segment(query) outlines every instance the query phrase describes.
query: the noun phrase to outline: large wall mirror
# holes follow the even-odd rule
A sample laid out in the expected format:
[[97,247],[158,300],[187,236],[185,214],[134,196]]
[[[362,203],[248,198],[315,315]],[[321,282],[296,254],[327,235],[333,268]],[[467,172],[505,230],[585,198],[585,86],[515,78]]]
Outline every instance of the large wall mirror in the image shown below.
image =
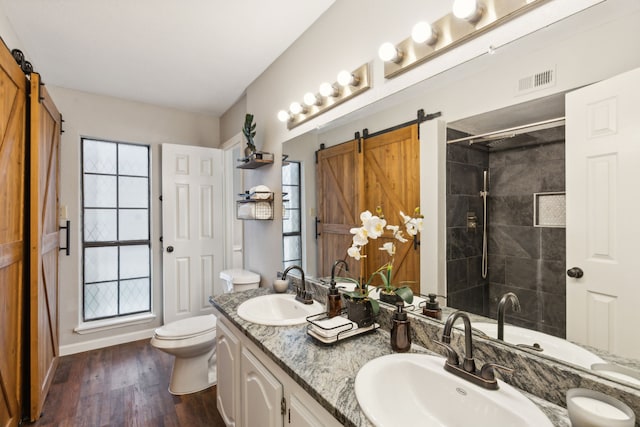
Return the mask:
[[[640,16],[640,7],[629,0],[604,2],[500,48],[492,54],[483,55],[341,119],[284,143],[283,152],[301,164],[301,196],[302,238],[305,270],[311,276],[319,275],[316,239],[316,153],[318,149],[343,143],[365,128],[373,132],[411,120],[419,108],[429,112],[442,111],[441,125],[421,124],[420,150],[429,145],[429,155],[420,154],[421,194],[430,191],[439,192],[428,200],[441,200],[437,206],[425,206],[424,196],[421,200],[425,221],[430,221],[442,236],[437,266],[421,273],[420,292],[446,294],[442,304],[477,315],[475,324],[495,324],[499,302],[509,292],[518,295],[521,311],[514,313],[512,300],[505,304],[507,323],[515,328],[505,334],[505,345],[525,344],[516,341],[509,343],[509,333],[518,333],[517,329],[541,332],[554,339],[572,336],[580,326],[571,320],[571,302],[567,303],[567,289],[576,285],[578,272],[566,273],[573,267],[567,230],[575,231],[576,212],[566,214],[567,192],[577,188],[575,179],[570,177],[567,166],[579,163],[573,150],[567,149],[565,94],[640,67],[640,50],[625,47],[638,35],[634,29]],[[573,358],[577,350],[570,347],[566,357],[535,348],[529,350],[640,389],[640,342],[635,338],[628,347],[608,342],[595,347],[622,349],[618,354],[589,346],[582,346],[593,359]],[[438,186],[426,180],[425,176],[442,178]],[[595,302],[597,309],[606,309],[606,295],[602,295],[604,303]],[[422,233],[422,243],[435,236]],[[599,371],[599,358],[609,371]],[[617,191],[610,182],[608,197]],[[599,199],[605,208],[614,202]],[[492,335],[490,328],[480,332]],[[421,257],[427,248],[423,243]]]

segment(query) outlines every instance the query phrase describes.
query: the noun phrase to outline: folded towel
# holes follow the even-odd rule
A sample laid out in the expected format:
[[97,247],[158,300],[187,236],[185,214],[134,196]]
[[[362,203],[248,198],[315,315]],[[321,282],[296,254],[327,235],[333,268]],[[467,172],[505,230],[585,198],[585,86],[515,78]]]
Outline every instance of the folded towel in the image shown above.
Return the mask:
[[255,208],[255,204],[253,203],[243,203],[238,206],[237,214],[237,218],[240,219],[255,219],[256,217]]
[[264,185],[259,185],[254,187],[250,188],[251,198],[254,199],[262,199],[266,200],[270,198],[271,196],[271,192],[270,188]]
[[353,329],[357,329],[357,324],[351,321],[344,317],[340,316],[336,316],[336,317],[325,319],[318,321],[314,321],[311,325],[312,330],[319,335],[326,337],[335,337],[338,333]]

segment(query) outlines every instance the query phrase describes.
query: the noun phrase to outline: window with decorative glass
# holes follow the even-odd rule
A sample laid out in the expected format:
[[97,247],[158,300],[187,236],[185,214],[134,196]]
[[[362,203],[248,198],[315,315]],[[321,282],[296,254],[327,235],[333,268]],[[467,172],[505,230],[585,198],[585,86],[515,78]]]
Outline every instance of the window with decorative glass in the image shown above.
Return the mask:
[[300,178],[301,166],[300,162],[292,161],[285,161],[282,167],[282,189],[284,202],[283,205],[283,268],[293,265],[297,265],[302,266],[302,247],[301,224],[301,182]]
[[83,277],[83,320],[90,321],[151,311],[150,176],[150,146],[82,138],[82,161]]

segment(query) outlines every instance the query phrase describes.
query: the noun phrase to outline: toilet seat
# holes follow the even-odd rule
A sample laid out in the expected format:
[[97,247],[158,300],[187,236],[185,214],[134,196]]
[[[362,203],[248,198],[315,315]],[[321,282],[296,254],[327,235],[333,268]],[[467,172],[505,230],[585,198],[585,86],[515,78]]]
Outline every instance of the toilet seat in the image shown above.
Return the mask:
[[154,338],[162,340],[182,340],[195,337],[206,334],[215,330],[216,326],[216,317],[212,314],[197,316],[172,322],[156,329],[155,332]]

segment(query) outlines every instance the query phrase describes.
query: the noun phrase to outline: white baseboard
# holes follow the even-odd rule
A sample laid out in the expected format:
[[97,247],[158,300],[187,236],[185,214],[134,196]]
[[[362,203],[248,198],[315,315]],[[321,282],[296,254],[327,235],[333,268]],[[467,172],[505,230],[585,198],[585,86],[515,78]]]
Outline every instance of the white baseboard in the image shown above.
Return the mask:
[[61,356],[69,355],[78,353],[112,346],[126,343],[143,339],[151,338],[154,334],[155,328],[149,329],[123,334],[97,339],[71,344],[60,346],[59,350]]

